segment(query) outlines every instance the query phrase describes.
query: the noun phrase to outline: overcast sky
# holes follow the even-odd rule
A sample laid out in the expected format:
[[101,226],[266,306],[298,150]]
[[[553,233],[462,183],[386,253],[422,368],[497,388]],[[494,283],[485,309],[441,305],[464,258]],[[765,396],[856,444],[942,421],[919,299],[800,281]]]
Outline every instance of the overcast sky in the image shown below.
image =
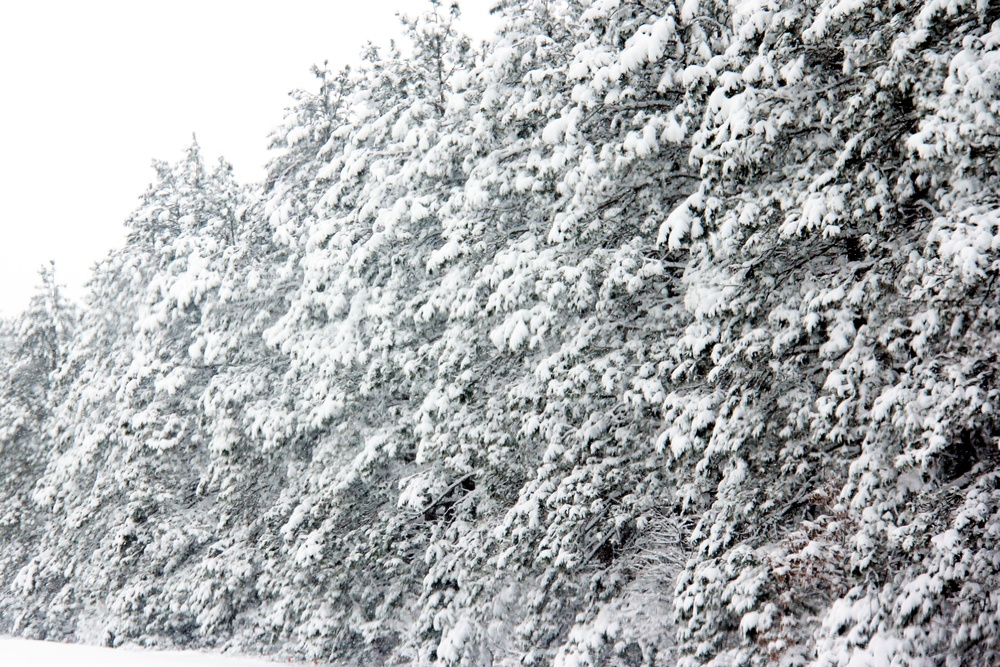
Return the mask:
[[[314,88],[310,65],[328,60],[333,68],[355,61],[364,42],[386,43],[398,30],[397,12],[417,13],[430,5],[422,0],[285,0],[269,3],[247,0],[161,0],[157,2],[95,0],[5,2],[0,9],[0,82],[2,86],[0,179],[0,314],[13,315],[25,306],[37,282],[38,267],[54,259],[58,278],[78,298],[93,263],[124,241],[123,222],[153,177],[152,158],[177,161],[195,133],[207,159],[214,161],[221,154],[231,161],[241,182],[262,177],[269,131],[281,121],[290,89]],[[494,0],[461,0],[466,30],[482,39],[494,25],[487,12]]]

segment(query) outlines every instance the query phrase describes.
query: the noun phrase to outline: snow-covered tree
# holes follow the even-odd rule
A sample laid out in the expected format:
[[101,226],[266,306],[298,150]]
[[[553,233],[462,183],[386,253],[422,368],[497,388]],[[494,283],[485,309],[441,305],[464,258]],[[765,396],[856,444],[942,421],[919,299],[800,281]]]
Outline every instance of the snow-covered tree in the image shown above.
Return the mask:
[[[76,308],[64,298],[56,280],[54,264],[40,269],[40,282],[25,311],[15,318],[0,322],[0,481],[0,581],[11,581],[23,567],[29,567],[33,546],[43,535],[44,523],[31,500],[32,489],[44,470],[50,452],[49,429],[51,416],[62,396],[62,380],[60,371],[73,336],[77,318]],[[19,624],[24,610],[16,599],[5,598],[0,603],[0,631],[9,631]]]
[[165,164],[131,220],[129,242],[97,267],[81,322],[56,334],[48,306],[0,327],[2,446],[17,452],[0,470],[12,480],[3,515],[29,517],[3,524],[0,605],[13,632],[120,642],[229,646],[356,664],[718,665],[997,664],[997,564],[996,285],[1000,256],[997,107],[1000,15],[991,3],[960,0],[776,0],[730,3],[701,0],[508,0],[496,4],[500,33],[481,50],[459,33],[457,9],[438,2],[404,23],[399,41],[336,73],[317,67],[318,91],[297,93],[273,144],[267,180],[253,193],[233,182],[227,166],[206,171],[195,145],[178,165]]

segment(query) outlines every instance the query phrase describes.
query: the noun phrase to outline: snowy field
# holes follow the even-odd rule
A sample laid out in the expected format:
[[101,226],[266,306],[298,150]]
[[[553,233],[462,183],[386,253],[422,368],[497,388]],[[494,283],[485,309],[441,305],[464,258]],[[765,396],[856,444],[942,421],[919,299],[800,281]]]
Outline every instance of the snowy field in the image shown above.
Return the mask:
[[235,657],[196,652],[164,652],[108,648],[70,644],[64,644],[16,639],[0,638],[0,666],[5,667],[272,667],[282,663],[268,662],[257,658]]

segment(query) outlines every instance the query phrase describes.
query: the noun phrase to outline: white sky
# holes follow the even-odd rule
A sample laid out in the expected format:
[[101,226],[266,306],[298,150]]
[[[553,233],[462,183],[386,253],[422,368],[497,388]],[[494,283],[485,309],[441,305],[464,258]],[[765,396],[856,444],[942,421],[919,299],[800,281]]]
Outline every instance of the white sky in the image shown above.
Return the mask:
[[[399,29],[396,12],[418,13],[430,5],[423,0],[290,0],[269,3],[251,0],[87,0],[33,0],[0,4],[0,129],[0,315],[11,315],[23,309],[36,285],[38,267],[54,259],[58,278],[78,298],[94,262],[124,241],[123,223],[152,179],[151,159],[179,160],[195,132],[207,161],[226,156],[242,182],[260,180],[267,157],[267,137],[290,102],[287,93],[296,88],[315,89],[310,66],[328,59],[332,70],[355,60],[365,41],[385,44]],[[494,24],[487,12],[494,0],[461,0],[465,28],[476,37],[485,38]]]

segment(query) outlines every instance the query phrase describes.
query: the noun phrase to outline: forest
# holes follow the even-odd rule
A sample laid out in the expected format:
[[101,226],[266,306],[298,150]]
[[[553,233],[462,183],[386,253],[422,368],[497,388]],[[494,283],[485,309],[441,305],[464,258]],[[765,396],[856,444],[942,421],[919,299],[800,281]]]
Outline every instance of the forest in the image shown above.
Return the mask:
[[402,21],[396,44],[366,50],[360,65],[336,71],[317,65],[314,89],[294,93],[262,183],[237,183],[228,163],[206,164],[195,142],[174,163],[155,162],[157,176],[127,221],[128,242],[95,265],[85,304],[71,303],[47,266],[28,309],[0,323],[0,635],[107,645],[232,650],[332,665],[631,667],[771,665],[823,667],[1000,665],[1000,331],[1000,0],[499,0],[497,36],[479,45],[456,29],[457,7],[432,1]]

